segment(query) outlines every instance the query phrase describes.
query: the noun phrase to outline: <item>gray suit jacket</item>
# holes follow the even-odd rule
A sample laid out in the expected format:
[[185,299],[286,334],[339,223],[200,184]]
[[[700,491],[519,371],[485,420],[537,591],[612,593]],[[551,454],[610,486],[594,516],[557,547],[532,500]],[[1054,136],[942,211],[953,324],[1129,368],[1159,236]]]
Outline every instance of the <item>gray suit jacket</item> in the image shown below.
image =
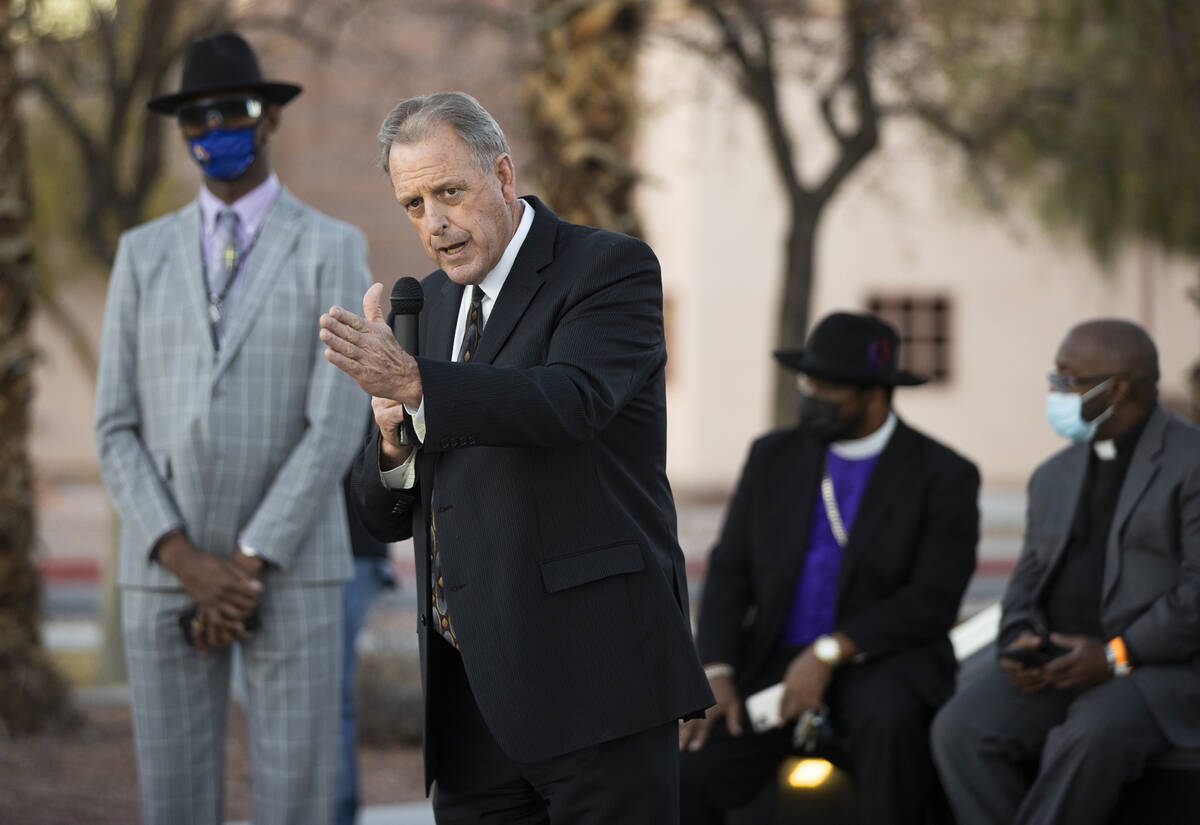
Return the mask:
[[123,586],[178,588],[176,577],[149,558],[153,543],[174,525],[181,525],[197,547],[226,557],[232,554],[239,536],[279,565],[275,580],[298,582],[338,581],[348,577],[352,568],[341,478],[360,442],[363,394],[348,377],[324,359],[317,324],[320,314],[334,304],[357,308],[370,281],[363,234],[300,203],[285,188],[271,208],[248,258],[240,299],[232,309],[219,352],[214,349],[207,318],[198,202],[125,233],[120,240],[109,288],[101,347],[95,435],[103,477],[121,520],[119,582]]
[[[1200,747],[1200,429],[1159,407],[1152,414],[1135,449],[1119,497],[1106,550],[1101,601],[1101,621],[1106,637],[1123,636],[1136,664],[1129,678],[1140,690],[1165,735],[1178,747]],[[1005,595],[1000,637],[1003,644],[1023,626],[1043,630],[1046,622],[1038,603],[1068,539],[1086,469],[1088,444],[1070,446],[1045,462],[1034,473],[1028,488],[1028,510],[1024,548]]]

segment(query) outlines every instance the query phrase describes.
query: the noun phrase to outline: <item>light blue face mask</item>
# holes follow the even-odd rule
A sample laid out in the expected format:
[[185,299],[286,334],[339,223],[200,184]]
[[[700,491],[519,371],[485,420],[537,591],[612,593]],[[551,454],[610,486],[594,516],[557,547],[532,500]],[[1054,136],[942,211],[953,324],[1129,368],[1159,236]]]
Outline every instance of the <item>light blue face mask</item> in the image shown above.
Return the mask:
[[1053,430],[1061,436],[1076,442],[1086,442],[1091,440],[1099,426],[1113,414],[1112,404],[1091,421],[1084,420],[1082,413],[1084,403],[1099,394],[1114,380],[1110,377],[1083,394],[1054,391],[1048,392],[1046,398],[1046,418]]
[[194,159],[200,164],[206,176],[219,180],[235,180],[245,173],[255,159],[257,148],[255,144],[255,125],[237,129],[212,129],[199,137],[189,139],[189,146]]

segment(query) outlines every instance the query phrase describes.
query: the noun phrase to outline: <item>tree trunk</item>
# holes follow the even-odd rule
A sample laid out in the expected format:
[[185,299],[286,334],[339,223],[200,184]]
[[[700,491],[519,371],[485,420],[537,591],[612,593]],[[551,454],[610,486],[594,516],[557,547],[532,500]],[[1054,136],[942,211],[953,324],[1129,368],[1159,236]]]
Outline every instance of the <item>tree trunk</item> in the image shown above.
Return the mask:
[[[791,225],[785,244],[785,264],[782,300],[779,307],[777,348],[803,348],[809,322],[814,269],[816,233],[822,206],[802,198],[791,209]],[[777,427],[789,425],[795,422],[797,395],[794,372],[776,363],[773,405],[773,424]]]
[[535,151],[530,169],[550,207],[566,220],[640,236],[641,228],[633,208],[632,195],[639,176],[631,161],[638,101],[635,72],[637,51],[649,0],[537,0],[535,22],[542,56],[524,77],[522,95]]
[[0,738],[32,733],[51,723],[69,719],[69,690],[42,645],[40,635],[40,579],[34,564],[35,528],[32,470],[27,450],[33,369],[37,359],[29,335],[35,285],[29,185],[15,79],[15,46],[11,38],[11,1],[0,0]]

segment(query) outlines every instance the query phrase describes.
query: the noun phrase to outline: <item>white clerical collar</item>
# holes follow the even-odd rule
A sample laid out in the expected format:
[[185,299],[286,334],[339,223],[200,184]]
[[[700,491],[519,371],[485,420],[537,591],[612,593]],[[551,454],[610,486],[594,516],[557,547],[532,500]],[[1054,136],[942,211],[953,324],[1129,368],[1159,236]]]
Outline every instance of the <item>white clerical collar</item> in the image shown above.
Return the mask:
[[1096,441],[1092,443],[1092,447],[1095,454],[1098,458],[1104,461],[1110,461],[1116,458],[1117,454],[1117,449],[1114,440],[1110,439],[1100,441]]
[[496,300],[509,274],[522,245],[530,230],[533,220],[533,207],[524,199],[519,199],[523,205],[522,214],[517,228],[513,236],[510,240],[501,258],[493,268],[480,283],[479,287],[487,299],[492,301]]
[[887,419],[876,431],[862,438],[837,441],[830,443],[830,449],[837,457],[849,460],[861,460],[878,456],[886,447],[897,425],[898,419],[894,412],[889,412]]

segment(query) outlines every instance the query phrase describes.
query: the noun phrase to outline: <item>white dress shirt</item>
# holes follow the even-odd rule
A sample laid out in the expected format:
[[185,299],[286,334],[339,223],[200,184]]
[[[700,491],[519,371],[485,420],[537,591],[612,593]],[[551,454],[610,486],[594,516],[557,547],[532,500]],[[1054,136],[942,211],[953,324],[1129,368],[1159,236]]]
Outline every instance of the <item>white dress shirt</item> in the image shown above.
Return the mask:
[[[515,232],[497,263],[477,286],[482,292],[483,333],[486,329],[487,321],[505,283],[521,247],[531,228],[533,219],[533,207],[522,198],[522,214]],[[416,475],[413,451],[405,462],[390,470],[380,472],[384,486],[390,489],[410,489],[415,485]],[[466,287],[463,292],[450,351],[442,354],[452,361],[457,361],[465,332],[471,301],[471,289]],[[412,418],[414,431],[422,442],[426,429],[423,399],[417,409],[413,410],[406,405],[406,411]]]

